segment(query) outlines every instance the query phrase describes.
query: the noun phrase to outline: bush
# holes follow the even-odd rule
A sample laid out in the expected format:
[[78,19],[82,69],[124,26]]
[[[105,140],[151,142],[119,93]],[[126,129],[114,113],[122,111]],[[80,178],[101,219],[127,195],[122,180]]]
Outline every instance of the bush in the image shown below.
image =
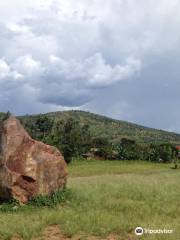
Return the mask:
[[28,203],[29,206],[44,207],[53,207],[60,203],[66,202],[66,201],[72,197],[72,194],[70,190],[66,189],[64,190],[59,191],[52,193],[53,194],[47,196],[45,195],[40,195],[35,197],[31,199]]
[[13,212],[18,210],[20,206],[20,205],[18,201],[14,199],[10,199],[12,200],[9,200],[5,202],[3,202],[0,206],[0,212],[11,212],[11,211]]
[[5,202],[0,205],[0,212],[14,212],[16,211],[28,209],[32,207],[54,207],[61,203],[64,203],[72,199],[73,197],[71,190],[67,189],[59,191],[57,191],[50,195],[40,195],[33,198],[25,205],[20,205],[20,204],[17,200],[13,199],[10,200]]

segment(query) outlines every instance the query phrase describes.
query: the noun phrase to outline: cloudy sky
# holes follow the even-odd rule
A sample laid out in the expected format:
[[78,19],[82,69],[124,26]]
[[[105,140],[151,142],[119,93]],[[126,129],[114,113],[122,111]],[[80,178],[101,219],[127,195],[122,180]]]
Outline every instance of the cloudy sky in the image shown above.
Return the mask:
[[114,118],[126,120],[148,126],[180,132],[180,1],[176,0],[78,0],[7,0],[0,3],[0,111],[10,111],[16,114],[36,113],[70,109],[81,109],[106,115]]

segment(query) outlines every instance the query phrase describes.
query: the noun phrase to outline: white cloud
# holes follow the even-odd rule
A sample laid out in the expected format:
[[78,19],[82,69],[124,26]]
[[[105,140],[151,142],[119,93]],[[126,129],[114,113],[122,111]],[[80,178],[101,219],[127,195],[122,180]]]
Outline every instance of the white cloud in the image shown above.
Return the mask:
[[26,56],[21,56],[16,59],[14,65],[13,63],[13,68],[17,70],[20,73],[27,77],[34,77],[36,75],[38,77],[43,73],[43,69],[41,65],[41,62],[39,61],[34,60],[31,55],[24,55]]
[[[71,59],[69,60],[62,59],[56,56],[52,55],[49,56],[49,63],[48,63],[42,67],[38,64],[34,65],[39,69],[38,81],[34,81],[28,82],[31,86],[39,90],[38,95],[38,99],[46,103],[53,103],[57,105],[70,106],[77,106],[82,105],[91,99],[98,91],[98,89],[104,88],[122,80],[124,80],[130,77],[140,70],[141,65],[139,60],[133,59],[127,59],[124,65],[118,65],[112,66],[107,64],[105,60],[100,53],[98,53],[82,61],[82,60]],[[23,70],[23,64],[19,64],[21,65]]]
[[0,60],[0,81],[2,84],[4,80],[5,81],[8,83],[10,81],[20,81],[18,80],[23,78],[23,75],[18,72],[9,66],[5,60],[1,59]]
[[8,65],[4,60],[0,59],[0,79],[4,78],[9,75],[10,71],[10,67]]
[[100,53],[98,53],[88,59],[85,60],[84,67],[84,71],[87,72],[88,76],[87,75],[88,80],[88,84],[91,86],[100,87],[105,87],[113,84],[122,80],[128,79],[129,78],[140,71],[141,65],[141,61],[137,59],[131,58],[126,59],[124,65],[116,64],[115,66],[111,66],[111,65],[106,63],[106,62]]

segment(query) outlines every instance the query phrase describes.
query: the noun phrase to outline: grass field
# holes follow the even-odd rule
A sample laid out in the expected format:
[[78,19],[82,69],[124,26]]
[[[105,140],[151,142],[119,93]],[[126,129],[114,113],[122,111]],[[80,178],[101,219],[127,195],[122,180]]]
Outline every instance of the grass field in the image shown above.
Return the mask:
[[[128,240],[141,239],[157,239],[176,240],[180,239],[180,169],[176,170],[172,169],[170,164],[156,164],[144,162],[100,161],[84,162],[86,161],[76,161],[69,165],[69,173],[68,188],[72,192],[67,201],[54,208],[40,207],[42,208],[24,208],[14,212],[13,211],[5,213],[0,212],[0,235],[3,240],[8,239],[17,234],[24,239],[30,239],[39,235],[48,225],[58,225],[66,236],[82,236],[78,238],[84,240],[88,236],[99,236],[99,239],[106,239],[107,236],[116,236],[116,239]],[[145,234],[140,237],[135,236],[134,229],[138,226],[153,229],[163,229],[165,228],[173,230],[173,234]]]

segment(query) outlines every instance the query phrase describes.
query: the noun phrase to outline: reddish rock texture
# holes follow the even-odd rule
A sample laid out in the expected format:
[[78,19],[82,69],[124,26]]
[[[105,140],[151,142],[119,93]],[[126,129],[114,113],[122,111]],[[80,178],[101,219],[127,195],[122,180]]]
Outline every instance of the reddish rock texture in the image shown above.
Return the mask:
[[30,199],[35,196],[40,194],[47,195],[53,192],[64,188],[66,183],[67,177],[67,173],[66,164],[63,157],[57,148],[50,146],[34,140],[28,134],[20,123],[16,118],[12,116],[4,122],[1,127],[0,132],[0,199],[6,199],[15,198],[21,203],[26,203]]

